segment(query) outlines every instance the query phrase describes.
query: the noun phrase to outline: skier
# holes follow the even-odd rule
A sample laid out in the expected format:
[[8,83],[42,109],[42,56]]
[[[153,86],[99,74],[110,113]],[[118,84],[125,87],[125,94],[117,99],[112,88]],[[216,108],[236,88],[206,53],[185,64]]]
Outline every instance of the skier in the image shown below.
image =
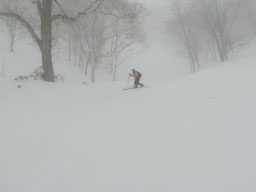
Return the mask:
[[144,86],[141,82],[140,84],[140,79],[142,75],[142,74],[134,69],[132,69],[132,73],[133,74],[129,73],[130,76],[134,77],[134,84],[135,84],[134,88],[138,88],[138,86],[139,84],[141,88],[142,87]]

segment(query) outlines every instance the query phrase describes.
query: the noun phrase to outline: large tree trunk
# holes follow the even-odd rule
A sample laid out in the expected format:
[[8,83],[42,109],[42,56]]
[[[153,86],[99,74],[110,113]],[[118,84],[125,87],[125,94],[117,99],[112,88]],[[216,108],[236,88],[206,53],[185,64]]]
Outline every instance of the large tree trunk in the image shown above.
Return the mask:
[[42,1],[41,16],[41,35],[42,41],[41,47],[42,61],[44,72],[44,80],[46,81],[53,82],[55,81],[54,74],[53,66],[52,61],[52,20],[51,16],[52,8],[52,0],[44,0]]

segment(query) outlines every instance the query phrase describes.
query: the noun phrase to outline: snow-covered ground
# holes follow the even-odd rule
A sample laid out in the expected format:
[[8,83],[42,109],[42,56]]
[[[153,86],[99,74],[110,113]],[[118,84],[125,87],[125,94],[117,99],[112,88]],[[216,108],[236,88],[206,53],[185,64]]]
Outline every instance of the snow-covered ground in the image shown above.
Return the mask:
[[[93,85],[82,84],[83,79],[78,77],[76,71],[69,71],[77,80],[68,79],[63,83],[48,83],[40,81],[14,82],[13,77],[21,68],[14,70],[17,62],[8,60],[19,57],[19,51],[11,57],[6,58],[6,73],[0,79],[0,188],[0,192],[82,192],[86,191],[111,192],[173,191],[178,192],[256,192],[256,143],[255,139],[256,129],[256,100],[255,81],[256,83],[255,45],[238,55],[228,63],[182,78],[173,82],[145,82],[152,87],[143,89],[125,91],[121,89],[126,86],[126,82],[110,83],[100,83]],[[37,65],[27,60],[31,65],[30,72]],[[19,84],[23,88],[16,88]],[[63,67],[63,72],[67,69]]]
[[[255,53],[256,47],[255,43],[234,57],[228,62],[205,70],[195,74],[179,78],[172,76],[168,79],[168,51],[162,43],[153,46],[137,58],[138,66],[144,71],[142,81],[151,88],[122,91],[127,85],[126,81],[84,84],[87,80],[79,70],[56,59],[55,64],[55,72],[66,77],[64,82],[51,83],[36,81],[15,82],[14,78],[19,75],[26,75],[30,73],[41,64],[39,53],[32,48],[30,43],[18,42],[15,47],[15,53],[8,53],[6,41],[1,41],[0,52],[0,192],[187,192],[256,192],[256,117],[256,91],[255,87],[256,77]],[[182,75],[186,74],[183,63],[176,59],[170,58],[175,61],[173,67],[178,70],[169,73]],[[148,66],[147,61],[152,64],[158,61],[162,68],[152,65]],[[21,84],[21,88],[16,87]]]

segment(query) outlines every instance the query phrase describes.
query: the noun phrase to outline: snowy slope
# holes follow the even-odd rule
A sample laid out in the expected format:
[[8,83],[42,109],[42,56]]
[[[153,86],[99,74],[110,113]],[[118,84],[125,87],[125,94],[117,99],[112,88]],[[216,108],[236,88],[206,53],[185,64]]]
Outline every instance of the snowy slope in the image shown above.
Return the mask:
[[[255,55],[254,57],[255,45],[238,55],[230,62],[172,82],[158,83],[147,83],[152,87],[138,90],[123,91],[122,88],[126,86],[126,82],[112,83],[101,83],[94,85],[87,85],[80,83],[85,80],[78,75],[78,71],[57,65],[57,71],[71,75],[64,83],[48,83],[40,81],[29,81],[21,83],[14,82],[13,77],[21,70],[11,66],[18,63],[13,61],[7,56],[6,60],[9,67],[6,75],[0,78],[0,192],[7,192],[97,192],[140,192],[145,191],[160,192],[256,192],[256,143],[255,139],[256,129],[256,93],[255,88],[256,76]],[[26,72],[32,71],[39,60],[36,55],[35,63],[29,62],[31,65]],[[17,84],[23,85],[19,90]]]

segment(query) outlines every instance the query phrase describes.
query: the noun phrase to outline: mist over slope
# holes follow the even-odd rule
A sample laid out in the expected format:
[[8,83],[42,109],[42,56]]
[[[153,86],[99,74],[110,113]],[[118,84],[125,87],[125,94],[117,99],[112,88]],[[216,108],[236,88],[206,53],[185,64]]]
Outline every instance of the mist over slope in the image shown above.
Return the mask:
[[[173,56],[174,51],[170,47],[161,22],[156,22],[163,19],[161,3],[145,25],[149,40],[149,48],[120,68],[118,82],[104,81],[102,76],[96,84],[89,84],[88,78],[79,70],[65,61],[62,57],[55,56],[54,61],[55,72],[65,77],[64,82],[48,83],[41,80],[13,81],[19,75],[28,75],[41,64],[40,54],[31,45],[31,41],[23,40],[16,43],[14,53],[9,53],[7,40],[1,35],[0,59],[0,192],[7,192],[107,192],[171,192],[256,192],[256,164],[255,118],[256,108],[256,92],[255,88],[256,77],[255,52],[256,46],[255,41],[240,53],[235,54],[230,61],[201,71],[192,75],[188,75],[188,63]],[[150,88],[122,91],[127,86],[132,86],[132,80],[127,85],[127,76],[132,67],[143,72],[142,82]],[[146,1],[151,8],[155,6],[155,1]]]
[[128,71],[134,68],[142,72],[144,77],[146,81],[161,82],[174,80],[182,76],[188,75],[190,73],[189,64],[186,59],[182,58],[177,54],[178,50],[175,46],[171,40],[169,33],[166,26],[169,21],[171,15],[169,6],[170,2],[167,0],[136,0],[136,2],[142,3],[148,11],[148,15],[146,16],[143,24],[146,37],[146,49],[142,53],[137,55],[134,59],[127,61],[126,64],[120,67],[120,73],[118,76],[120,80],[125,80]]
[[[256,123],[254,115],[256,111],[256,92],[254,88],[256,80],[255,52],[255,44],[251,46],[236,56],[229,62],[171,82],[145,82],[152,87],[148,88],[126,91],[121,90],[126,86],[126,81],[115,83],[100,83],[93,85],[82,84],[84,77],[79,71],[69,65],[61,64],[56,64],[56,72],[68,76],[64,82],[48,83],[39,80],[35,81],[16,82],[12,79],[18,74],[29,73],[40,64],[40,56],[31,50],[28,55],[23,49],[17,48],[17,52],[5,57],[6,71],[0,78],[0,149],[1,153],[0,164],[0,192],[44,191],[53,192],[60,191],[65,192],[100,191],[104,192],[137,191],[170,191],[185,192],[189,191],[206,192],[252,192],[256,190],[255,179],[256,143],[254,138]],[[18,90],[17,85],[23,87]]]

